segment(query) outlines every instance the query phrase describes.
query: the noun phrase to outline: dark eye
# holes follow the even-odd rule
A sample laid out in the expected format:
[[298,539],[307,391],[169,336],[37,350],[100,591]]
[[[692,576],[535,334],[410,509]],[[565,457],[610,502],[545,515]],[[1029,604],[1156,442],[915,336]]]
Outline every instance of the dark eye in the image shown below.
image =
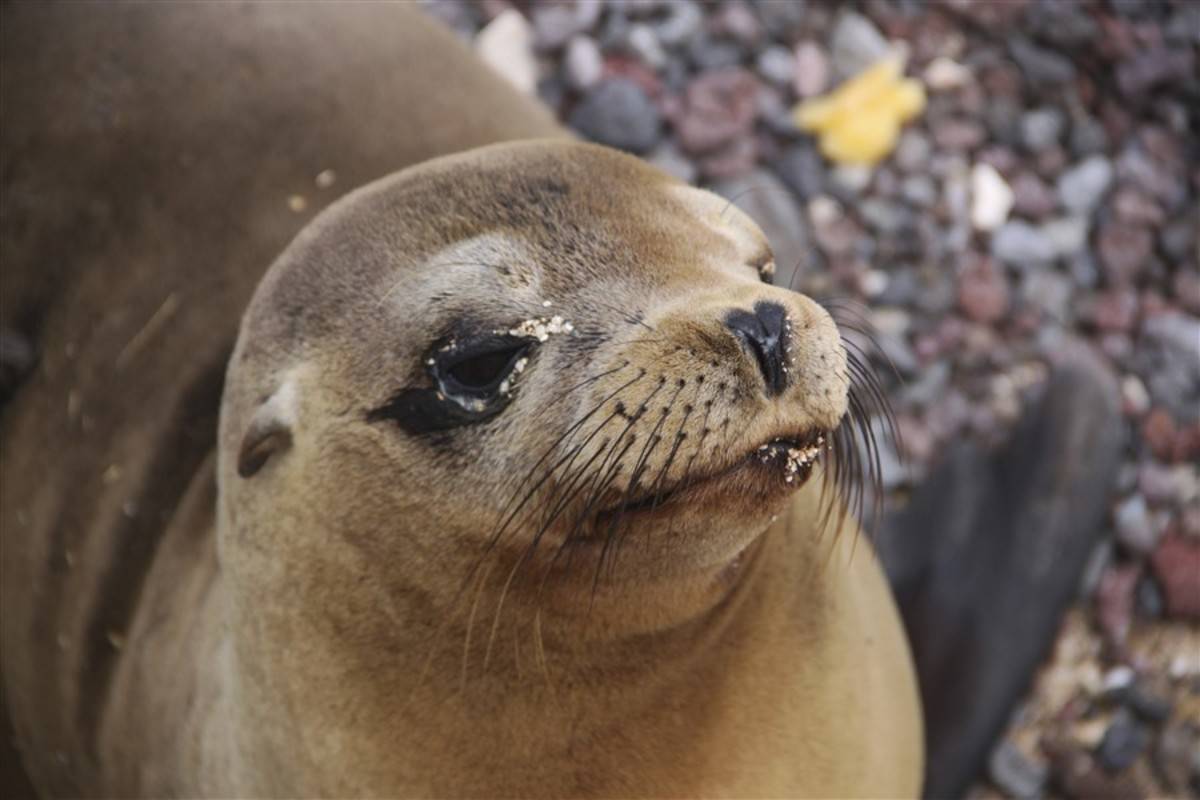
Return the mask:
[[435,363],[435,371],[448,394],[488,395],[498,391],[505,378],[509,376],[531,347],[528,341],[522,340],[513,342],[495,342],[484,345],[482,350],[455,354],[442,364]]

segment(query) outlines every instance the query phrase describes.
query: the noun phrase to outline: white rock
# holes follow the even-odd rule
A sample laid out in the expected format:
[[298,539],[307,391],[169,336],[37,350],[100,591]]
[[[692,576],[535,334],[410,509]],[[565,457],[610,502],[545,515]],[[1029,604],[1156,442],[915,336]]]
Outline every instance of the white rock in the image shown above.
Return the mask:
[[969,84],[973,76],[969,68],[945,56],[940,56],[932,61],[923,73],[924,80],[931,90],[940,91],[953,89]]
[[507,9],[501,13],[477,34],[474,44],[476,53],[483,61],[523,92],[530,94],[535,92],[538,74],[537,64],[533,52],[533,30],[523,15],[514,9]]
[[977,163],[971,172],[971,220],[974,227],[979,230],[988,231],[994,230],[1006,222],[1014,202],[1014,193],[1002,176],[990,165],[983,163]]
[[586,90],[597,84],[603,75],[603,58],[598,46],[592,39],[580,35],[572,38],[568,44],[563,62],[567,78],[572,87],[579,90]]

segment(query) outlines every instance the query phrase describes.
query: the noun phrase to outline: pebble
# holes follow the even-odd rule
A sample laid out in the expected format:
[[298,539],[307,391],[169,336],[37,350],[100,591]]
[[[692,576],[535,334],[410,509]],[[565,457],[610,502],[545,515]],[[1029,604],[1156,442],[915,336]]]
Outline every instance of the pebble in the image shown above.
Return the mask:
[[1138,98],[1155,87],[1171,81],[1186,81],[1195,79],[1195,58],[1189,47],[1176,49],[1159,45],[1140,51],[1116,67],[1116,83],[1121,92],[1131,98]]
[[1164,536],[1151,558],[1152,567],[1164,594],[1167,612],[1172,616],[1182,619],[1200,620],[1200,542],[1175,534]]
[[1010,293],[1007,281],[1002,270],[998,269],[992,260],[981,256],[968,265],[959,276],[959,305],[968,318],[979,323],[994,323],[1004,318],[1008,310]]
[[1041,226],[1041,231],[1051,244],[1056,258],[1065,259],[1074,256],[1082,251],[1086,247],[1089,228],[1088,220],[1081,217],[1065,217],[1048,221]]
[[901,194],[904,200],[913,205],[923,208],[930,208],[937,202],[937,188],[932,179],[925,175],[912,175],[905,178],[901,184]]
[[1127,332],[1132,330],[1137,319],[1138,305],[1136,293],[1127,288],[1116,288],[1096,293],[1091,299],[1089,311],[1093,324],[1102,331],[1111,332]]
[[923,78],[927,86],[934,91],[945,91],[960,88],[969,84],[973,81],[973,74],[969,68],[945,56],[939,56],[930,63],[923,73]]
[[533,54],[533,33],[532,28],[521,13],[511,8],[500,13],[476,35],[474,45],[476,54],[490,67],[525,94],[534,94],[538,75],[537,64]]
[[580,35],[572,38],[567,46],[564,58],[564,69],[568,83],[576,90],[584,91],[596,85],[603,76],[604,66],[601,51],[593,39]]
[[823,93],[829,86],[830,63],[822,47],[811,41],[805,41],[798,44],[795,49],[793,81],[793,87],[800,98],[809,98]]
[[645,24],[635,24],[630,27],[625,42],[630,53],[647,66],[660,71],[667,64],[667,55],[651,27]]
[[532,6],[531,13],[535,40],[540,49],[553,50],[560,48],[578,34],[592,27],[597,20],[602,10],[599,3],[580,3],[572,4],[545,3]]
[[1175,796],[1182,797],[1195,792],[1195,785],[1193,776],[1200,775],[1200,769],[1196,763],[1196,754],[1200,749],[1200,730],[1194,725],[1183,723],[1168,726],[1160,733],[1153,757],[1155,767],[1164,780],[1167,790]]
[[700,6],[692,0],[670,0],[665,6],[666,16],[655,25],[655,32],[660,42],[667,47],[675,47],[689,41],[700,29],[704,22],[704,16]]
[[841,78],[845,79],[856,75],[888,54],[890,49],[888,42],[872,22],[863,15],[850,11],[846,11],[840,14],[834,25],[830,38],[833,67]]
[[812,144],[806,142],[790,146],[773,162],[772,167],[783,180],[798,196],[802,200],[807,200],[821,195],[826,189],[826,171],[824,162]]
[[1121,772],[1131,765],[1150,743],[1151,737],[1145,726],[1138,722],[1128,710],[1121,709],[1117,713],[1096,750],[1097,759],[1102,766],[1111,772]]
[[1009,53],[1025,75],[1028,83],[1036,87],[1043,85],[1062,84],[1075,79],[1075,68],[1069,59],[1052,51],[1041,47],[1022,37],[1014,36],[1009,39]]
[[660,134],[660,121],[658,109],[638,84],[625,78],[614,77],[605,80],[590,91],[569,116],[569,125],[590,140],[638,154],[647,153],[653,149],[658,142]]
[[1133,593],[1138,581],[1140,569],[1137,565],[1112,565],[1103,573],[1095,594],[1096,614],[1100,627],[1110,642],[1118,646],[1123,645],[1128,635],[1132,618]]
[[676,130],[681,147],[686,152],[693,154],[709,152],[740,138],[744,138],[752,129],[758,108],[757,99],[758,83],[752,74],[740,68],[732,68],[705,73],[688,85],[682,116],[676,124]]
[[688,56],[690,60],[701,73],[739,66],[742,62],[745,54],[742,47],[736,41],[714,37],[702,31],[688,42]]
[[1008,184],[996,169],[987,164],[976,163],[971,172],[971,222],[976,229],[986,231],[994,230],[1006,222],[1014,203],[1014,193]]
[[1130,374],[1123,377],[1121,383],[1121,391],[1123,411],[1127,416],[1139,417],[1147,412],[1150,408],[1151,400],[1145,385],[1137,375]]
[[1073,287],[1069,279],[1054,270],[1033,270],[1026,274],[1022,283],[1022,297],[1028,306],[1039,309],[1050,319],[1062,323],[1070,322],[1071,302],[1073,295]]
[[694,163],[684,155],[671,142],[663,142],[646,158],[649,162],[682,181],[691,184],[695,182],[698,176],[698,171]]
[[1169,699],[1153,692],[1140,683],[1134,682],[1119,693],[1120,701],[1138,717],[1147,722],[1157,724],[1164,722],[1170,717],[1173,710],[1173,706]]
[[1162,531],[1153,522],[1144,497],[1138,493],[1119,503],[1114,513],[1114,522],[1118,541],[1129,552],[1136,555],[1147,555],[1154,550]]
[[747,3],[742,0],[727,0],[710,16],[709,26],[715,32],[733,39],[749,49],[755,48],[763,34],[763,28],[757,16]]
[[1135,227],[1111,221],[1101,226],[1095,242],[1100,260],[1110,284],[1119,285],[1132,283],[1139,275],[1154,250],[1154,237],[1151,231],[1141,227]]
[[1114,173],[1112,163],[1102,156],[1096,155],[1085,159],[1063,173],[1058,179],[1057,188],[1059,200],[1066,209],[1080,215],[1088,215],[1098,206],[1112,182]]
[[1030,171],[1020,171],[1013,179],[1011,185],[1014,195],[1014,208],[1015,212],[1024,216],[1036,219],[1049,215],[1056,210],[1058,201],[1056,195],[1047,184]]
[[1027,112],[1022,115],[1020,121],[1021,140],[1023,145],[1033,152],[1038,152],[1057,144],[1062,136],[1066,121],[1064,113],[1056,107],[1042,107]]
[[1008,265],[1021,269],[1047,264],[1053,261],[1057,253],[1053,244],[1039,228],[1019,220],[1012,220],[1000,227],[992,237],[991,251],[994,256]]
[[1046,765],[1034,761],[1028,757],[1012,742],[1006,739],[1000,742],[991,752],[987,763],[988,777],[1010,798],[1037,798],[1042,796],[1049,776],[1049,771]]
[[928,137],[917,130],[909,129],[901,134],[894,156],[895,163],[902,170],[912,173],[924,172],[929,162],[932,146]]
[[1158,619],[1164,614],[1165,602],[1160,588],[1152,575],[1146,574],[1139,580],[1135,589],[1135,601],[1137,612],[1140,616],[1152,619]]
[[787,48],[775,45],[762,50],[756,58],[756,69],[761,76],[769,82],[777,86],[784,87],[792,86],[796,78],[796,58]]
[[1079,158],[1104,152],[1108,146],[1108,135],[1104,125],[1092,116],[1085,114],[1077,114],[1072,121],[1069,143],[1072,155]]

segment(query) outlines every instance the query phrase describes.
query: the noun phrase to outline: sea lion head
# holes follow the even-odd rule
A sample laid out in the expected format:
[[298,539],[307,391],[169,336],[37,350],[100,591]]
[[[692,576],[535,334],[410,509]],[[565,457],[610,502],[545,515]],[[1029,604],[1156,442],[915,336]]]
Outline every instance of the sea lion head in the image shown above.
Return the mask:
[[851,371],[838,329],[820,304],[770,282],[774,259],[763,232],[732,203],[613,150],[575,141],[543,141],[498,145],[429,162],[366,186],[334,204],[309,224],[270,269],[247,312],[229,369],[221,426],[222,548],[252,548],[273,565],[310,570],[332,558],[330,542],[348,543],[362,564],[456,586],[481,554],[588,585],[708,571],[739,557],[815,471],[839,472],[837,445],[847,424]]

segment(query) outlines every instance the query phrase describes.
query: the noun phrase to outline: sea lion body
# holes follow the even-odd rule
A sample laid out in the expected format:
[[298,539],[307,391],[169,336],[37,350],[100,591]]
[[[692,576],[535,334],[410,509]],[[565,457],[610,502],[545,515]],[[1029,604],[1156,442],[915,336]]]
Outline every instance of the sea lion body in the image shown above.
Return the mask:
[[[766,242],[738,211],[620,154],[566,140],[541,109],[490,78],[448,36],[401,7],[119,6],[89,17],[63,8],[5,7],[4,127],[6,320],[33,308],[43,362],[3,416],[3,667],[6,698],[28,769],[43,793],[80,795],[745,796],[898,796],[919,791],[921,731],[909,659],[890,594],[866,542],[825,518],[817,477],[793,496],[776,467],[732,457],[792,430],[832,430],[844,409],[845,374],[829,319],[812,302],[756,282]],[[502,396],[450,406],[437,370],[479,336],[528,347]],[[730,330],[766,307],[787,315],[791,373],[756,361]],[[453,152],[353,192],[284,246],[326,199],[312,181],[328,168],[347,187]],[[651,490],[612,544],[594,512]],[[521,514],[479,561],[480,546],[514,499]],[[238,319],[263,269],[282,250],[250,304],[231,360]],[[545,137],[533,142],[470,150],[498,140]],[[121,35],[139,47],[96,47]]]

